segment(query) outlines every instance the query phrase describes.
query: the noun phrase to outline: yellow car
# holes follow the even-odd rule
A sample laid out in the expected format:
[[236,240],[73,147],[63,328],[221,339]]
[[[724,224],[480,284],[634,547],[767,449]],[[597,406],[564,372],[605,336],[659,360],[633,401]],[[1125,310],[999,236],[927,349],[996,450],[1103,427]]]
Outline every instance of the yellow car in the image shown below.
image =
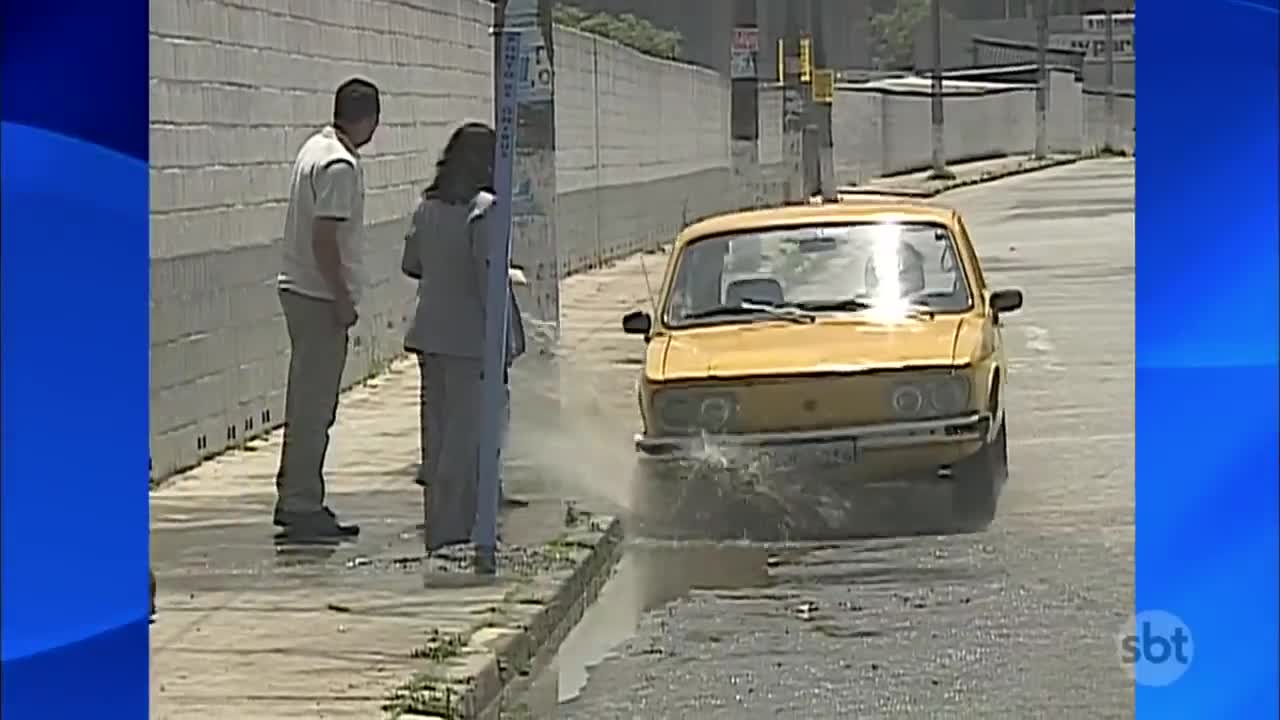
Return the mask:
[[991,524],[1007,474],[1005,399],[1006,364],[1000,318],[1022,307],[1021,290],[988,288],[964,222],[955,210],[902,198],[848,196],[838,201],[732,213],[704,220],[687,227],[676,240],[653,312],[635,311],[622,318],[624,331],[645,337],[647,348],[638,394],[643,430],[635,439],[638,460],[633,509],[641,517],[671,516],[684,498],[704,496],[703,503],[724,504],[752,495],[777,498],[789,490],[818,502],[820,493],[924,480],[952,488],[945,510],[951,530],[980,530]]

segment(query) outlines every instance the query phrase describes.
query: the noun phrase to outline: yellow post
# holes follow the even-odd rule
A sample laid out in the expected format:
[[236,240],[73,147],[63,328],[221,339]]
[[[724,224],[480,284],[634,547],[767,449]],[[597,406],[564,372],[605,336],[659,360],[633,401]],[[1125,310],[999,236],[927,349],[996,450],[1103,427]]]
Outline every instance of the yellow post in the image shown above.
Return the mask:
[[807,84],[812,81],[813,71],[812,44],[811,36],[802,36],[800,39],[800,83]]
[[813,74],[812,90],[814,102],[821,104],[833,104],[835,74],[834,70],[828,69],[814,69]]

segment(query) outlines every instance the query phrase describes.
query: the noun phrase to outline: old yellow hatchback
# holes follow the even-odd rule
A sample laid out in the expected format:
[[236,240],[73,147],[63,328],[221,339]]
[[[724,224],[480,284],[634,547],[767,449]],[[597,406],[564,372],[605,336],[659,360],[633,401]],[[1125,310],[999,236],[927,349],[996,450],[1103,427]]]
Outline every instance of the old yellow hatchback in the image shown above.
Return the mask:
[[1022,307],[1021,290],[989,288],[962,217],[952,209],[906,199],[849,197],[840,201],[740,212],[707,219],[687,227],[676,240],[652,311],[632,311],[622,319],[625,332],[644,336],[647,347],[638,393],[643,428],[635,440],[638,461],[633,511],[650,518],[671,515],[682,498],[709,497],[690,485],[714,484],[719,501],[746,494],[780,496],[784,485],[799,493],[847,489],[923,481],[952,489],[946,511],[953,530],[979,530],[991,524],[1007,474],[1005,387],[1007,372],[1000,318]]

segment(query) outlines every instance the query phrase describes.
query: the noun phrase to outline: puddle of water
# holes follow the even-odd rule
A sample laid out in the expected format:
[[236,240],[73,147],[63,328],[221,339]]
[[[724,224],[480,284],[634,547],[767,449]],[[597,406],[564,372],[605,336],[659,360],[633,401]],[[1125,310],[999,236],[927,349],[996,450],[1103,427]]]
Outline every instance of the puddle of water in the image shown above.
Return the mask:
[[[896,623],[870,626],[856,619],[863,608],[842,593],[835,599],[822,588],[860,588],[861,601],[875,606],[877,597],[892,597],[892,604],[927,611],[945,604],[967,603],[984,594],[981,570],[975,570],[969,541],[937,536],[888,538],[824,544],[671,543],[633,540],[599,597],[564,642],[541,683],[545,687],[554,683],[559,706],[569,704],[580,696],[596,668],[612,659],[634,638],[645,616],[699,591],[713,591],[721,599],[781,605],[820,634],[837,639],[864,639],[911,630]],[[539,717],[555,717],[555,712],[543,701]],[[948,588],[965,588],[962,599],[951,599]]]
[[610,657],[614,650],[632,637],[645,614],[698,590],[725,590],[768,587],[774,583],[770,570],[770,552],[765,546],[740,544],[677,544],[635,543],[629,545],[613,576],[606,584],[597,600],[566,639],[549,671],[558,674],[558,702],[565,703],[578,696],[585,685],[592,669]]

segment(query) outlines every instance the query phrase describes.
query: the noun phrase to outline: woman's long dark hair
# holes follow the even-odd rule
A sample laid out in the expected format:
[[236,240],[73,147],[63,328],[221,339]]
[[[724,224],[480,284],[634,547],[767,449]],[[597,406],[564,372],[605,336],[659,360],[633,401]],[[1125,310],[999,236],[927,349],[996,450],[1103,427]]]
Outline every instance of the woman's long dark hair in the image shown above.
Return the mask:
[[460,126],[450,137],[436,165],[436,176],[424,192],[425,199],[437,199],[450,204],[460,204],[469,203],[479,191],[493,192],[493,164],[496,136],[492,128],[482,123],[472,122]]

